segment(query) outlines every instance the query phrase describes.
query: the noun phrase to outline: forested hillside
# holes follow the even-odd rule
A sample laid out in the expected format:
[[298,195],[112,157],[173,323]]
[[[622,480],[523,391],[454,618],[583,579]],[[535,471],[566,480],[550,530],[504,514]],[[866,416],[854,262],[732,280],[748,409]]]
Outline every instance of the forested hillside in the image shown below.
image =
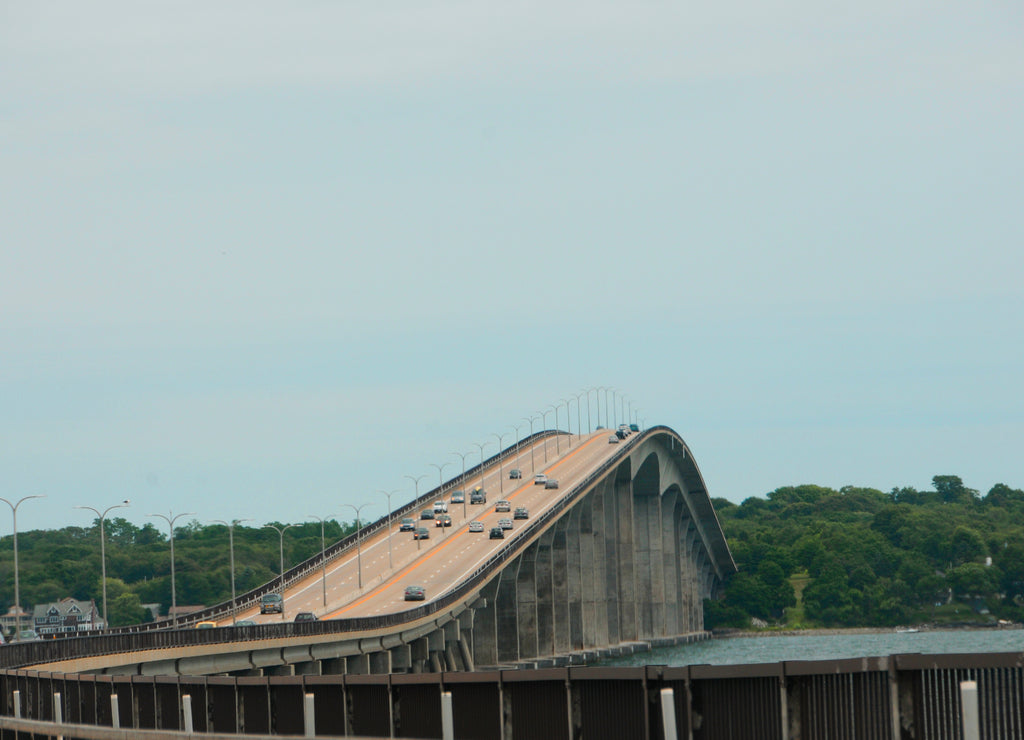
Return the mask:
[[[747,498],[740,506],[720,498],[713,501],[739,570],[728,582],[722,600],[704,603],[707,626],[749,626],[752,617],[771,623],[786,623],[792,626],[879,626],[931,621],[972,621],[1000,618],[1021,621],[1024,616],[1024,492],[999,483],[985,495],[966,487],[958,476],[934,476],[932,491],[896,487],[889,492],[849,486],[838,490],[811,485],[778,488],[763,498]],[[802,601],[797,609],[797,590],[802,590]]]
[[[28,611],[36,604],[53,602],[68,596],[101,602],[100,534],[97,520],[92,528],[68,527],[62,529],[18,532],[21,604]],[[160,603],[163,615],[171,604],[170,551],[167,531],[148,524],[140,528],[121,518],[108,518],[104,525],[106,540],[106,562],[110,624],[116,626],[143,622],[150,616],[141,604]],[[211,605],[231,600],[228,529],[223,525],[203,525],[195,521],[175,528],[176,592],[178,605]],[[240,525],[234,531],[236,589],[240,594],[272,579],[280,572],[280,536],[275,529]],[[292,525],[284,533],[284,569],[321,552],[321,526],[319,521]],[[0,607],[5,612],[14,602],[13,537],[0,539]],[[325,526],[327,546],[355,529],[329,520]]]

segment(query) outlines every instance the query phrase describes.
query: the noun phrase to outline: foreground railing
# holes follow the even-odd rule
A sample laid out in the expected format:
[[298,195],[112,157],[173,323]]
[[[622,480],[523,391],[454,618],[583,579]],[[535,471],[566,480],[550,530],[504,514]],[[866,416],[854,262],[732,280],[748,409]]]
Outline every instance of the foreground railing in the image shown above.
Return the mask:
[[[892,740],[975,738],[990,740],[1024,739],[1023,653],[944,655],[899,655],[877,658],[732,666],[642,667],[589,667],[469,673],[262,677],[102,676],[13,671],[0,672],[0,737],[14,737],[9,718],[113,728],[229,734],[386,737],[577,740],[636,738],[663,740],[666,726],[676,728],[675,737],[701,740],[801,740],[845,738]],[[64,727],[58,734],[77,737]]]

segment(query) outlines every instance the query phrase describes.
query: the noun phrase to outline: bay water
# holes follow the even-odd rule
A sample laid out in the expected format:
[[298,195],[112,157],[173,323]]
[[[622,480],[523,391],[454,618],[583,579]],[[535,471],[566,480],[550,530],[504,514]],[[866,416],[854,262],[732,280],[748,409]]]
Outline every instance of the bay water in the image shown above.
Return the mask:
[[794,660],[823,660],[883,656],[905,653],[963,653],[1024,652],[1024,629],[978,629],[930,630],[915,632],[879,631],[836,632],[824,630],[796,634],[746,633],[740,636],[717,637],[694,643],[663,648],[601,661],[599,665],[632,666],[657,665],[679,666],[705,664],[726,665],[776,662]]

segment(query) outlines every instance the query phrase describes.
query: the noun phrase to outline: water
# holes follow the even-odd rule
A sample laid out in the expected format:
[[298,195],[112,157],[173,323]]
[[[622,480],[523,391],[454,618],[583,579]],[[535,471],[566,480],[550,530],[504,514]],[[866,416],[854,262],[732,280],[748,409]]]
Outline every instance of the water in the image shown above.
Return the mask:
[[654,650],[602,661],[600,665],[633,666],[656,665],[680,666],[702,664],[722,665],[777,662],[791,660],[823,660],[879,656],[904,653],[959,653],[1024,652],[1024,629],[987,629],[983,630],[931,630],[914,633],[898,633],[894,631],[867,633],[836,633],[813,632],[794,636],[765,634],[749,636],[717,638],[699,642]]

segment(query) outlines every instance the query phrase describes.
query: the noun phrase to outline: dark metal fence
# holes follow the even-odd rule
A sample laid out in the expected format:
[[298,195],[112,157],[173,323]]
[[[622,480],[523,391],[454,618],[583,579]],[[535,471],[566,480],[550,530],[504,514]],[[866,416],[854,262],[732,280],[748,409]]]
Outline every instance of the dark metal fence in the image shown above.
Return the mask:
[[1024,653],[945,655],[899,655],[882,658],[731,666],[645,667],[588,667],[470,673],[263,677],[182,677],[67,675],[28,671],[0,671],[0,738],[14,737],[6,721],[17,714],[28,720],[55,720],[54,694],[60,694],[59,713],[66,723],[112,727],[111,697],[115,695],[121,729],[182,731],[184,699],[187,695],[195,733],[302,735],[304,702],[313,702],[317,736],[442,737],[442,694],[451,696],[454,737],[487,740],[534,738],[576,740],[665,740],[662,690],[670,689],[678,737],[696,740],[915,740],[959,740],[963,736],[960,680],[977,681],[980,712],[979,737],[988,740],[1024,740]]

